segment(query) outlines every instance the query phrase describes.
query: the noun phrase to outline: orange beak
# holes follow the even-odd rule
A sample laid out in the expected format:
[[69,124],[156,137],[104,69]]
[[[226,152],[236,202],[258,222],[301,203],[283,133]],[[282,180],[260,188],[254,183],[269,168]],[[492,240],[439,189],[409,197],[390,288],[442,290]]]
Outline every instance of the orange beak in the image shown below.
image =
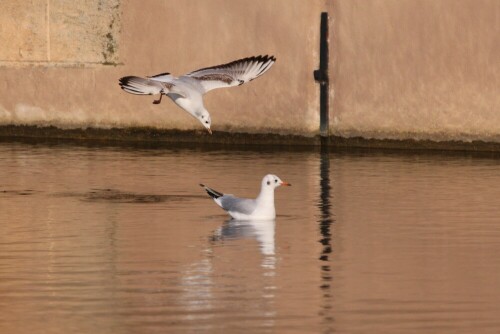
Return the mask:
[[210,132],[208,133],[212,135],[212,130],[209,128],[207,128],[207,131]]
[[281,185],[284,186],[291,186],[291,184],[287,182],[282,181]]

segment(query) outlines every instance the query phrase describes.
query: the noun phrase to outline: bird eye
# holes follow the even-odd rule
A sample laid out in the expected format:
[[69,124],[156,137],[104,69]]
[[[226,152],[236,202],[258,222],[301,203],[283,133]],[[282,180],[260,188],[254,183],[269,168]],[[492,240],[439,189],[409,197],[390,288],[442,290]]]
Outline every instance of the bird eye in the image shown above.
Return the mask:
[[267,181],[267,185],[270,185],[270,181]]
[[275,183],[279,182],[277,181],[279,180],[275,179]]
[[207,121],[204,122],[207,124],[209,124],[209,122]]
[[202,114],[202,119],[204,119],[204,116]]

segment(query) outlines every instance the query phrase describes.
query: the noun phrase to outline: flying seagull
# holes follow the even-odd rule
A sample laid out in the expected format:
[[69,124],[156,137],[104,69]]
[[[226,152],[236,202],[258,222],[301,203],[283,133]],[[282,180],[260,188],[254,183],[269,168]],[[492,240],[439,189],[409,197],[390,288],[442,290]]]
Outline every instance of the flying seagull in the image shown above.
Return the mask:
[[212,133],[210,128],[211,122],[210,115],[203,105],[203,95],[213,89],[238,86],[250,81],[260,76],[270,69],[277,59],[273,56],[264,55],[260,56],[244,58],[224,64],[200,69],[178,77],[173,76],[169,73],[163,73],[148,77],[128,76],[119,79],[119,84],[124,91],[132,94],[143,95],[153,95],[160,94],[159,99],[152,102],[155,104],[161,103],[162,96],[166,95],[172,99],[176,104],[200,121],[210,134]]
[[232,217],[237,220],[268,220],[275,219],[276,216],[274,202],[274,189],[280,186],[292,186],[288,182],[284,182],[277,175],[267,174],[262,180],[260,193],[256,199],[252,199],[238,198],[230,194],[224,194],[217,191],[202,184],[199,185],[204,188],[210,197]]

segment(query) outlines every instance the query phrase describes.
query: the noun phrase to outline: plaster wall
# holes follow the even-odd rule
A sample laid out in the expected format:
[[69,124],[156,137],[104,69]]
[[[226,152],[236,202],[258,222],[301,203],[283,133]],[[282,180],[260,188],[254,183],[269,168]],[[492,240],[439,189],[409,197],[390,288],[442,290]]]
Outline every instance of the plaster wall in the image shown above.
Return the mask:
[[163,72],[179,75],[192,70],[258,54],[274,54],[278,60],[271,70],[259,79],[243,86],[211,92],[205,96],[205,105],[212,115],[213,131],[291,134],[309,136],[319,134],[319,91],[311,73],[318,67],[320,12],[327,10],[330,16],[330,132],[336,136],[387,139],[420,139],[500,142],[500,2],[496,0],[232,0],[147,0],[91,0],[76,2],[68,0],[33,0],[21,7],[17,0],[3,0],[0,6],[0,124],[54,125],[63,128],[101,128],[142,126],[163,129],[202,129],[198,122],[168,100],[159,105],[152,105],[153,97],[128,95],[118,88],[118,78],[127,75],[151,75]]
[[211,114],[214,130],[286,133],[313,135],[318,127],[318,90],[311,71],[317,66],[318,36],[320,13],[324,8],[324,1],[278,0],[269,1],[221,0],[186,0],[182,1],[164,0],[135,1],[131,0],[90,0],[76,3],[70,0],[32,0],[33,5],[19,8],[17,0],[5,0],[0,4],[0,43],[6,45],[0,52],[0,124],[53,125],[64,128],[85,127],[116,127],[145,126],[166,129],[203,129],[197,121],[167,99],[160,105],[152,105],[154,97],[129,95],[121,91],[117,80],[124,75],[152,75],[168,71],[177,76],[199,68],[228,62],[240,58],[262,54],[276,55],[278,61],[269,72],[251,83],[239,87],[211,92],[205,96],[205,105]]
[[328,3],[329,11],[333,14],[334,22],[331,28],[332,65],[330,75],[332,83],[331,133],[345,137],[361,136],[367,138],[454,140],[479,140],[500,142],[500,2],[495,0],[335,0]]

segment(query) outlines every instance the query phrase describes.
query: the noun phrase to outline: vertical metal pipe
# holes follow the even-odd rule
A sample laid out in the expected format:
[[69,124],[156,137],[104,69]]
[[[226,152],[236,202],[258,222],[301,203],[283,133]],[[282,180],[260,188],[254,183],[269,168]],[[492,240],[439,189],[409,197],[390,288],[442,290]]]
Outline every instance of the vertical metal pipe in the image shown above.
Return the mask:
[[326,12],[321,13],[320,38],[320,62],[319,69],[314,72],[314,78],[320,85],[320,136],[322,137],[328,138],[329,134],[329,89],[328,66],[329,56],[328,33],[328,13]]

